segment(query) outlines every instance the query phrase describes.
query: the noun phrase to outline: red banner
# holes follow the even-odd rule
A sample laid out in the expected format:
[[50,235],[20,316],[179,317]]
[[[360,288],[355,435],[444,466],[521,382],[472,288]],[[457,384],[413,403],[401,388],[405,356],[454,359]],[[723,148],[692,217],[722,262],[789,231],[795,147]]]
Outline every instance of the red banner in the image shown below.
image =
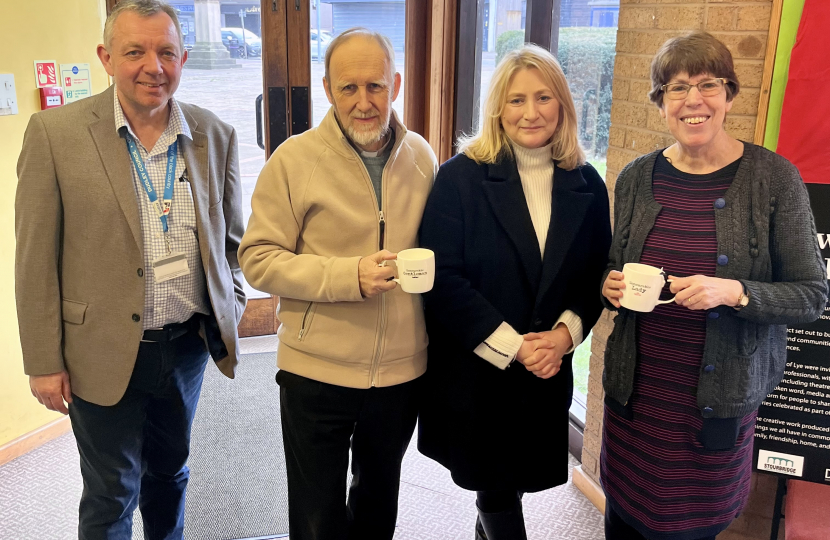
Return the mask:
[[784,99],[777,152],[787,158],[796,165],[806,183],[830,184],[830,40],[827,33],[830,28],[830,0],[806,0],[791,58],[786,91]]

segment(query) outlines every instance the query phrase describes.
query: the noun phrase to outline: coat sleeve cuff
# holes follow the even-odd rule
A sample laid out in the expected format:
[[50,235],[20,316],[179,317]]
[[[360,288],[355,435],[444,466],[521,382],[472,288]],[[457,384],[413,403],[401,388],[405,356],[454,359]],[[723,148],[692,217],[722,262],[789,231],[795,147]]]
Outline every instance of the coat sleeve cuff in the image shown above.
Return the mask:
[[574,312],[570,310],[565,310],[553,326],[554,329],[560,322],[566,326],[571,336],[573,344],[572,347],[564,354],[568,354],[574,351],[583,341],[583,328],[581,318]]
[[483,342],[474,349],[474,353],[500,369],[505,369],[515,358],[524,340],[522,336],[515,331],[508,323],[502,322],[500,326]]
[[330,295],[330,301],[334,302],[345,301],[362,301],[363,297],[360,291],[359,273],[358,268],[361,257],[342,257],[334,258],[331,272]]

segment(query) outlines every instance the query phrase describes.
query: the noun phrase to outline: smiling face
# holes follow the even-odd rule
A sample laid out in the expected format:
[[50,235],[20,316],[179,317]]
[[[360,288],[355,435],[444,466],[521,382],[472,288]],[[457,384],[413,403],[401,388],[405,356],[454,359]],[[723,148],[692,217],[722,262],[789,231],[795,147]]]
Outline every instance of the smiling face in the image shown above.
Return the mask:
[[[725,89],[716,95],[706,97],[701,95],[697,88],[691,87],[685,99],[672,100],[664,95],[660,112],[661,116],[666,120],[669,130],[680,145],[688,149],[698,150],[710,146],[718,139],[726,134],[723,128],[726,115],[732,107],[732,101],[727,101],[727,94]],[[668,83],[675,83],[696,84],[704,80],[715,78],[717,76],[705,72],[690,78],[686,72],[676,74]]]
[[543,79],[538,69],[534,68],[522,68],[515,73],[508,87],[506,101],[501,116],[501,124],[507,136],[515,143],[527,148],[538,148],[546,145],[552,138],[559,123],[560,109],[560,104],[554,95],[553,91]]
[[356,36],[338,46],[331,56],[329,79],[323,78],[324,87],[329,101],[334,107],[336,116],[347,136],[360,148],[367,151],[376,151],[382,146],[389,128],[392,107],[392,103],[396,98],[400,89],[401,79],[398,73],[392,73],[392,67],[382,47],[372,37]]
[[165,107],[178,86],[183,66],[187,58],[187,53],[181,50],[180,40],[173,20],[165,13],[161,12],[144,18],[134,11],[125,11],[115,20],[111,42],[107,47],[99,45],[98,54],[106,71],[114,79],[120,102],[127,115],[147,115]]

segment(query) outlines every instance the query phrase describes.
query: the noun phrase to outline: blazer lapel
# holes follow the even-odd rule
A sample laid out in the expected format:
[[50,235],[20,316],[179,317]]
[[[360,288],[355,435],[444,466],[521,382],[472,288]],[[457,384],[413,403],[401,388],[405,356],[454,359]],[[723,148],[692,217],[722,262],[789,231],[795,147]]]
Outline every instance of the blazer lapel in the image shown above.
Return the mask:
[[489,203],[497,219],[515,246],[517,250],[528,279],[534,289],[538,286],[542,267],[542,258],[515,161],[509,158],[502,158],[498,163],[488,165],[488,179],[483,182],[483,188]]
[[587,185],[578,168],[568,171],[557,166],[554,173],[554,183],[551,218],[545,246],[545,253],[542,268],[541,280],[537,296],[537,304],[541,300],[554,281],[577,234],[580,229],[594,197],[593,193],[581,192]]
[[206,134],[198,129],[198,123],[188,112],[183,110],[183,112],[193,137],[192,141],[183,135],[179,137],[182,146],[193,199],[201,258],[207,275],[208,263],[210,259],[209,190],[209,159]]
[[113,191],[120,207],[126,219],[140,251],[143,255],[143,241],[137,204],[136,192],[132,177],[132,166],[124,139],[117,132],[115,128],[114,97],[114,85],[100,95],[99,102],[92,112],[99,118],[90,124],[89,128]]

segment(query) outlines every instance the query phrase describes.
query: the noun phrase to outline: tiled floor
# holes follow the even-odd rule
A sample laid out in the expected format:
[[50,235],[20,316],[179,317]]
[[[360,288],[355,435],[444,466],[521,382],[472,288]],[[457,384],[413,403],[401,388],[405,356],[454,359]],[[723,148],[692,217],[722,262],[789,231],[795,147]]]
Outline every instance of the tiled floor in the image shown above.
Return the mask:
[[[245,339],[242,348],[247,355],[236,381],[225,379],[214,369],[208,370],[194,431],[194,446],[191,461],[192,477],[188,497],[186,536],[187,540],[222,540],[284,532],[286,519],[283,464],[276,406],[278,389],[272,378],[276,369],[273,354],[274,338]],[[0,540],[69,540],[76,538],[77,506],[82,487],[74,438],[70,433],[0,468]],[[413,440],[404,460],[396,540],[472,540],[475,516],[474,495],[455,486],[446,470],[418,453]],[[570,483],[541,493],[525,495],[525,515],[530,540],[600,540],[603,536],[601,515],[581,493]],[[140,528],[137,524],[134,538],[140,538]]]

